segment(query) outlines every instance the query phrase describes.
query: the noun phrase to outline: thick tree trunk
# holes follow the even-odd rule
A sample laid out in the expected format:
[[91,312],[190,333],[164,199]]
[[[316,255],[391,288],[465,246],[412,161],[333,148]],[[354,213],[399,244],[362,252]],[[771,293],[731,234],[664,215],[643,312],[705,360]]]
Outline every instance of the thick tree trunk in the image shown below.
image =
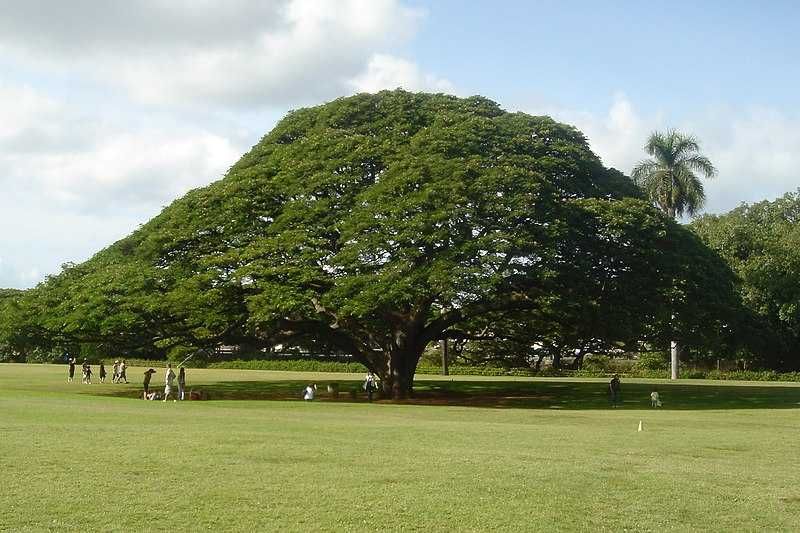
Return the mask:
[[671,379],[674,380],[678,379],[679,373],[679,347],[677,341],[671,341]]
[[386,368],[380,374],[382,386],[383,396],[394,399],[405,399],[413,394],[413,381],[416,369],[421,353],[416,353],[409,351],[396,350],[388,353]]

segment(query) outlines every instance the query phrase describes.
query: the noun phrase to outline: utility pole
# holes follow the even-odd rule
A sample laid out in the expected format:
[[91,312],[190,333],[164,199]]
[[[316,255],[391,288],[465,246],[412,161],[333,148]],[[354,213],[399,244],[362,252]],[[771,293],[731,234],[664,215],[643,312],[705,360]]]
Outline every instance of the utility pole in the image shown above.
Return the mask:
[[442,357],[442,375],[449,376],[448,363],[448,339],[444,339],[440,340],[440,344]]

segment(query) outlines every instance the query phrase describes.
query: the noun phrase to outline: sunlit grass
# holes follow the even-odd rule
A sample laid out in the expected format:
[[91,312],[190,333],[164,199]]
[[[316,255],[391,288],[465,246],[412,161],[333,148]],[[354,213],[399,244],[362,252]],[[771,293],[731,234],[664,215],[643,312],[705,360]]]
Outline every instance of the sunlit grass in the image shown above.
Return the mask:
[[[142,369],[130,369],[130,385],[67,384],[65,366],[0,365],[0,530],[29,531],[249,530],[253,531],[498,530],[686,531],[793,530],[800,521],[800,493],[793,467],[800,430],[800,388],[793,384],[694,382],[623,382],[623,408],[609,409],[603,380],[555,380],[422,377],[414,404],[367,403],[362,395],[349,397],[361,376],[224,370],[190,370],[187,387],[209,391],[212,401],[175,403],[137,401]],[[317,381],[321,399],[310,404],[300,401],[300,387]],[[654,386],[663,394],[665,409],[650,410],[647,397]],[[340,383],[340,399],[328,397],[326,383]],[[153,382],[162,385],[162,373]]]

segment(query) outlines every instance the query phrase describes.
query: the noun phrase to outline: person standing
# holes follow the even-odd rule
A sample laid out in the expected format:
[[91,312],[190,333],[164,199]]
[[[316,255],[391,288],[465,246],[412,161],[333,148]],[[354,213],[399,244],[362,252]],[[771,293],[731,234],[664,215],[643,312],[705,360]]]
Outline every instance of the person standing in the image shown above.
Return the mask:
[[614,373],[614,375],[609,383],[609,391],[611,403],[612,407],[616,408],[621,401],[621,383],[618,375]]
[[85,375],[85,384],[91,384],[92,370],[90,365],[87,360],[85,364],[85,371],[84,369]]
[[177,379],[178,387],[178,399],[182,401],[184,400],[185,388],[185,368],[181,366],[178,375]]
[[107,377],[106,371],[104,365],[105,364],[101,361],[99,365],[99,377],[100,383],[105,383],[106,375]]
[[119,379],[119,373],[120,361],[115,359],[113,367],[112,383],[117,383]]
[[[167,364],[167,367],[165,373],[165,382],[164,397],[163,401],[166,402],[168,398],[172,395],[173,383],[175,379],[175,373],[172,368],[171,364]],[[176,401],[174,397],[172,401]]]
[[373,394],[377,387],[375,375],[369,370],[366,375],[363,387],[367,394],[368,400],[371,402],[373,398]]
[[68,359],[69,369],[68,378],[68,382],[73,382],[74,376],[75,371],[76,359],[75,357],[71,357]]
[[153,374],[157,372],[152,367],[144,372],[143,387],[144,391],[143,395],[143,399],[147,400],[149,393],[149,387],[151,380]]
[[122,360],[120,364],[119,370],[119,374],[117,382],[122,382],[124,379],[124,383],[128,383],[126,375],[127,365],[125,360]]

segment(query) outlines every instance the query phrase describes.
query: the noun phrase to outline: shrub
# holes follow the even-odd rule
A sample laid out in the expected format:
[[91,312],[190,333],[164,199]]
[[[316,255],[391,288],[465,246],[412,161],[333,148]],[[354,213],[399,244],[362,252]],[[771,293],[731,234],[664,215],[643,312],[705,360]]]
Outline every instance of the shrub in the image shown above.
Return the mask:
[[668,358],[666,352],[656,351],[658,352],[644,352],[640,354],[635,366],[637,370],[655,371],[668,369]]

